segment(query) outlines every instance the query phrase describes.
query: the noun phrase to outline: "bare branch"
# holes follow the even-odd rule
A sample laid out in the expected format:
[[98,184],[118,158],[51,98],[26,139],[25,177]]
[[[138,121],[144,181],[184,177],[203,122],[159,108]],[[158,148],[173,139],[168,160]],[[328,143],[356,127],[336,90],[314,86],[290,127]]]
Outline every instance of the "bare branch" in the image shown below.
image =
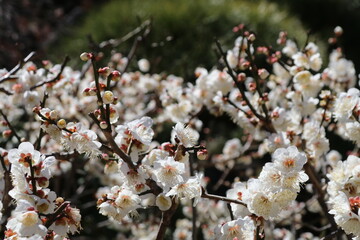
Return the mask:
[[15,74],[24,64],[24,63],[28,62],[35,54],[35,52],[31,52],[22,60],[12,69],[6,74],[0,78],[0,83],[2,83],[8,80],[10,80],[14,79],[14,76],[11,75]]
[[59,72],[55,77],[50,80],[41,82],[31,87],[30,86],[30,90],[32,90],[36,89],[36,88],[44,85],[47,84],[55,82],[59,80],[64,69],[67,63],[70,59],[68,56],[66,56],[61,66],[61,68]]

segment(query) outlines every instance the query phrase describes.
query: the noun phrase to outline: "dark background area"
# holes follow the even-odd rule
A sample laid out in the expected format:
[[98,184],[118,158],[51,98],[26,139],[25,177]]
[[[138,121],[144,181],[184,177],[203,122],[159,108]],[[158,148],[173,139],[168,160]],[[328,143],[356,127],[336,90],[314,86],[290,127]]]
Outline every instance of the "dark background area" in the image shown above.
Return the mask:
[[[301,1],[271,0],[216,1],[221,3],[214,7],[208,3],[213,1],[195,1],[196,4],[191,1],[168,1],[174,3],[164,4],[166,1],[143,1],[144,5],[135,0],[131,1],[71,0],[0,0],[0,67],[11,68],[23,57],[31,51],[36,51],[38,59],[49,58],[60,62],[67,53],[73,58],[77,56],[88,48],[86,35],[91,34],[97,42],[112,37],[120,37],[146,17],[150,17],[154,19],[153,29],[155,37],[150,38],[154,41],[164,41],[165,34],[173,37],[172,42],[166,46],[164,51],[145,51],[150,59],[153,55],[162,54],[166,64],[160,65],[159,70],[174,71],[179,74],[189,74],[182,69],[193,69],[198,65],[209,67],[213,66],[214,62],[211,46],[214,36],[224,40],[233,39],[230,28],[242,20],[261,35],[263,31],[267,42],[275,41],[274,37],[279,30],[287,30],[297,37],[301,31],[305,35],[304,30],[309,30],[316,34],[315,40],[326,42],[334,27],[338,25],[342,26],[344,30],[342,41],[346,56],[354,62],[356,66],[360,66],[360,46],[357,41],[360,34],[360,0],[305,0]],[[282,19],[280,24],[269,26],[261,18],[265,11],[273,11],[275,15],[280,11],[286,11],[289,17]],[[303,26],[296,27],[293,23],[285,25],[294,19],[300,20]],[[277,4],[280,8],[271,10],[266,4]],[[169,67],[169,56],[175,65],[176,69]],[[238,7],[238,13],[229,14],[229,10],[233,10]],[[112,12],[106,13],[111,8],[118,9]],[[174,56],[173,47],[177,51]],[[94,24],[95,18],[98,24]],[[94,25],[92,30],[89,26]]]

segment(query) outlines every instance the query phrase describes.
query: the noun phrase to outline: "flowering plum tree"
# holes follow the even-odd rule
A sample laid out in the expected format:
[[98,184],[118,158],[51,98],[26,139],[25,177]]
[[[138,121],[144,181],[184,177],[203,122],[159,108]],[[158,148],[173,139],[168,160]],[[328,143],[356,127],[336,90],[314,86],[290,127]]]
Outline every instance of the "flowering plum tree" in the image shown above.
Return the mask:
[[[283,239],[360,239],[360,160],[357,155],[360,142],[360,92],[355,86],[357,80],[352,62],[344,58],[340,46],[331,52],[328,66],[324,68],[317,44],[308,41],[302,48],[284,32],[280,33],[278,41],[280,51],[268,46],[256,46],[256,36],[243,25],[236,26],[233,30],[237,37],[233,48],[225,51],[218,40],[216,44],[220,59],[219,64],[212,69],[196,68],[196,80],[193,84],[173,75],[151,73],[151,64],[145,59],[138,59],[138,70],[130,71],[137,47],[150,30],[150,22],[146,22],[128,36],[135,36],[134,44],[127,57],[115,52],[107,65],[102,63],[101,47],[120,44],[122,39],[100,43],[96,51],[83,53],[79,56],[85,63],[81,72],[67,66],[68,58],[59,66],[45,60],[40,67],[31,61],[32,53],[11,70],[0,69],[2,130],[0,177],[2,229],[4,239],[65,239],[95,230],[87,230],[82,211],[84,204],[75,196],[61,197],[54,182],[69,172],[85,171],[87,179],[97,179],[100,186],[93,191],[90,201],[97,206],[97,212],[106,217],[107,227],[117,230],[117,239],[220,239],[224,240]],[[215,118],[225,115],[243,131],[240,137],[226,140],[221,154],[206,148],[212,142],[206,122],[202,115],[206,111]],[[330,135],[340,137],[344,143],[354,142],[349,153],[340,152]],[[78,181],[75,195],[91,189],[86,183]],[[342,28],[336,27],[331,42],[335,45],[342,32]],[[215,168],[223,173],[216,183],[213,179]],[[217,190],[222,186],[227,188],[226,195]]]

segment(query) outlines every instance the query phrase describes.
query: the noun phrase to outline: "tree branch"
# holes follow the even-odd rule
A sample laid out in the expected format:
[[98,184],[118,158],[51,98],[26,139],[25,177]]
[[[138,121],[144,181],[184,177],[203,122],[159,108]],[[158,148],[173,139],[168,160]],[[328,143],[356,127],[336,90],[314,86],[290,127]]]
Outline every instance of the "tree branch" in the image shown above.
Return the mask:
[[24,64],[25,63],[29,61],[35,54],[35,52],[31,52],[22,60],[12,69],[6,74],[0,78],[0,83],[2,83],[8,80],[14,79],[14,77],[12,75],[16,73]]
[[36,89],[36,88],[44,85],[47,84],[55,82],[59,80],[64,69],[67,63],[70,59],[69,56],[66,56],[62,64],[59,72],[55,77],[50,80],[46,81],[43,81],[31,87],[30,86],[30,90],[32,90]]

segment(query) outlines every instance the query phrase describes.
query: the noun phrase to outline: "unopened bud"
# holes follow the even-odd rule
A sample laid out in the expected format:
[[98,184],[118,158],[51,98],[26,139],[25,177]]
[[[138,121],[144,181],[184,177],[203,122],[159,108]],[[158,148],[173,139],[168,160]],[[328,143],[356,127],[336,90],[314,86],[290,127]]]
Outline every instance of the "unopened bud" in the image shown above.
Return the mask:
[[51,112],[50,110],[50,119],[52,119],[53,120],[58,118],[58,112],[56,110],[52,110]]
[[96,96],[97,89],[95,88],[90,88],[89,93],[88,91],[89,95],[90,96]]
[[9,128],[8,130],[3,131],[3,133],[2,134],[4,138],[7,138],[11,136],[12,132]]
[[105,67],[98,69],[98,73],[104,77],[107,77],[110,73],[111,71],[109,67]]
[[269,72],[265,69],[263,68],[258,70],[258,74],[261,79],[265,79],[269,76]]
[[101,156],[103,160],[108,161],[109,159],[109,155],[105,153],[102,153]]
[[343,31],[342,27],[338,26],[336,26],[334,30],[334,33],[336,37],[340,37],[343,33]]
[[34,107],[32,111],[37,114],[40,113],[41,107],[39,106],[35,106],[37,107]]
[[148,72],[150,68],[150,64],[148,60],[146,59],[140,59],[138,62],[138,64],[140,71],[144,72]]
[[250,62],[248,61],[241,61],[240,66],[241,70],[245,70],[249,68],[250,64]]
[[57,126],[62,129],[66,127],[66,121],[63,119],[61,119],[57,121]]
[[335,44],[337,41],[337,39],[333,37],[332,37],[328,39],[328,43],[331,44]]
[[94,115],[98,117],[99,115],[100,117],[101,111],[98,109],[94,111]]
[[250,91],[255,91],[256,89],[256,83],[252,82],[251,83],[250,82],[248,86]]
[[42,63],[45,69],[49,70],[52,66],[52,63],[48,60],[43,60]]
[[64,201],[65,200],[61,197],[58,197],[55,201],[56,205],[61,205]]
[[208,154],[207,150],[206,149],[202,149],[198,151],[197,152],[197,158],[200,160],[205,160],[207,158]]
[[237,77],[237,80],[240,82],[244,82],[246,79],[246,74],[244,73],[239,73]]
[[91,59],[91,54],[86,52],[84,52],[80,55],[80,59],[83,61],[87,61]]
[[112,92],[110,91],[105,91],[103,97],[103,102],[106,104],[111,104],[114,100],[114,96]]
[[248,39],[250,42],[254,42],[256,38],[255,34],[251,33],[248,38]]
[[90,90],[92,89],[88,88],[85,88],[82,93],[83,93],[83,96],[90,96]]
[[116,81],[120,80],[121,76],[120,72],[116,70],[111,73],[112,77],[111,80]]
[[113,104],[116,105],[117,104],[119,100],[118,97],[114,97]]
[[100,124],[100,128],[102,129],[106,129],[108,127],[108,123],[107,125],[106,121],[101,121]]
[[0,125],[4,127],[5,127],[9,124],[7,122],[3,120],[3,121],[0,122]]

